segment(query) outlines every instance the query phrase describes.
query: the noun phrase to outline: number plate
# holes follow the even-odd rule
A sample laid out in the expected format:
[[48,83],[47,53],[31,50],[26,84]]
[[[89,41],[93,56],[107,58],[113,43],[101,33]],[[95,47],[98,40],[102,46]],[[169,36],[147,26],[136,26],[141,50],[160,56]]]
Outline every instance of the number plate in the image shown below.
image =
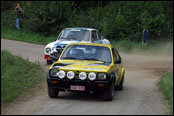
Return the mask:
[[85,91],[85,86],[81,86],[71,85],[70,88],[70,90],[81,91]]

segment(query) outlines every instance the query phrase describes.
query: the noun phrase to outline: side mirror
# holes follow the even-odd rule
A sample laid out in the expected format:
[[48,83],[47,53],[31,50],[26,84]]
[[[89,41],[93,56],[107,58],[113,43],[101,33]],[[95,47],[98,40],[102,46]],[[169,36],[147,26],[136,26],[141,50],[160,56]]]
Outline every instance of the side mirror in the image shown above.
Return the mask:
[[53,55],[55,54],[50,54],[50,58],[54,60],[55,61],[57,61],[59,59]]
[[113,63],[117,64],[120,64],[121,62],[121,60],[118,60]]
[[56,41],[57,39],[58,38],[53,39]]

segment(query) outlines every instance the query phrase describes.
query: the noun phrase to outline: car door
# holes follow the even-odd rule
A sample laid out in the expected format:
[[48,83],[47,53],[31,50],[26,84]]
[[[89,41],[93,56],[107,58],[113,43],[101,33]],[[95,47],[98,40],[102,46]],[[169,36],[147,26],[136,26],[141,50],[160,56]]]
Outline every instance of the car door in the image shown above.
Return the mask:
[[116,78],[115,83],[116,84],[120,81],[120,77],[121,67],[121,63],[118,63],[118,61],[121,61],[121,58],[119,54],[115,48],[112,48],[113,60],[114,64],[113,67],[114,71],[113,71],[115,75]]

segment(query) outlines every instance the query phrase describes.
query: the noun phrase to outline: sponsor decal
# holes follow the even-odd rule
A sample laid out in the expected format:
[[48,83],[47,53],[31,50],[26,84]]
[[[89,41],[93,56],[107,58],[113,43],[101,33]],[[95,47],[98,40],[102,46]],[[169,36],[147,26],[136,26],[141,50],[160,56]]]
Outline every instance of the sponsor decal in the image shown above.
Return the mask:
[[62,68],[72,69],[75,67],[64,67]]
[[[64,41],[65,41],[65,40],[61,40],[57,42],[54,46],[55,49],[58,45],[59,46],[63,47],[67,45],[68,44],[59,44]],[[68,40],[66,40],[66,41],[67,41]]]
[[93,64],[88,64],[88,66],[96,66],[103,65],[108,66],[110,64],[106,63],[91,63]]
[[104,69],[96,68],[83,68],[86,70],[100,70],[100,71]]
[[101,64],[99,64],[88,64],[88,66],[97,66]]
[[72,29],[72,31],[82,31],[79,29]]
[[53,68],[60,68],[69,69],[73,69],[75,67],[71,67],[61,66],[53,66]]

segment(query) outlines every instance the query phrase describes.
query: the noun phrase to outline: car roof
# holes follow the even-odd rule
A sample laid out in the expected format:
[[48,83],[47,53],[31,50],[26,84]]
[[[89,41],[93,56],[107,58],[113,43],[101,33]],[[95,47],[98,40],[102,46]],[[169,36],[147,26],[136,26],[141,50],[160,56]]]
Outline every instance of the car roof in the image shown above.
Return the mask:
[[115,47],[109,44],[105,44],[95,43],[72,43],[67,46],[74,45],[88,45],[97,46],[101,46],[111,48],[115,48]]
[[78,27],[71,27],[69,28],[65,28],[68,29],[77,29],[90,30],[96,30],[98,29],[90,28]]

